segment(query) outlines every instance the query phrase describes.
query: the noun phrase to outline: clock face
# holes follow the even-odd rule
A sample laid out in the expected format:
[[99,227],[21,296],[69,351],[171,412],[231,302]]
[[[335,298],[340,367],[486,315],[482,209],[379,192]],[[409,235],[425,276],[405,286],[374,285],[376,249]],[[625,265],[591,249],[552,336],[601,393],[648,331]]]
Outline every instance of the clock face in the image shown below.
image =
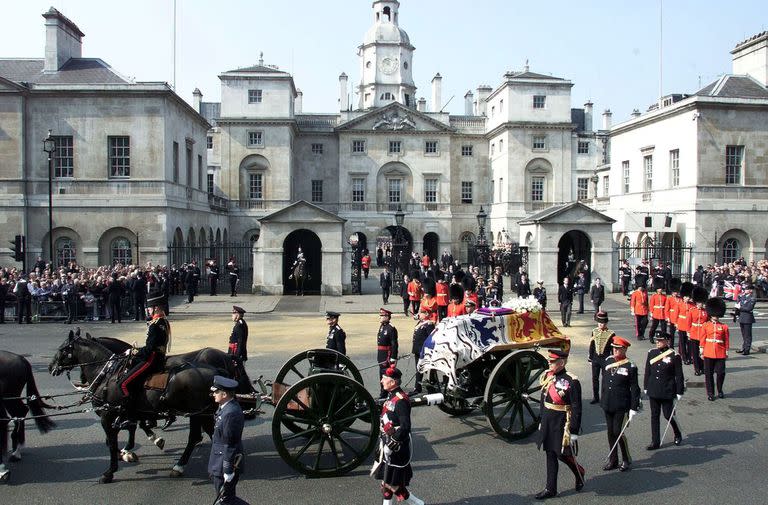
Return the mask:
[[397,69],[399,65],[397,58],[391,58],[387,57],[382,59],[379,66],[381,71],[385,74],[390,74],[394,73]]

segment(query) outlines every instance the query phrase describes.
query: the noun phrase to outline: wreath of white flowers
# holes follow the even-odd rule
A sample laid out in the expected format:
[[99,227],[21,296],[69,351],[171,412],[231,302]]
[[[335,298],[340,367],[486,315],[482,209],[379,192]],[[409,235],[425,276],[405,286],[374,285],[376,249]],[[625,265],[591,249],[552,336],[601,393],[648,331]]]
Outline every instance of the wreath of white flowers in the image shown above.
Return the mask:
[[522,314],[530,312],[535,313],[542,311],[542,305],[532,296],[527,297],[520,297],[512,298],[502,304],[502,307],[510,309],[517,313]]

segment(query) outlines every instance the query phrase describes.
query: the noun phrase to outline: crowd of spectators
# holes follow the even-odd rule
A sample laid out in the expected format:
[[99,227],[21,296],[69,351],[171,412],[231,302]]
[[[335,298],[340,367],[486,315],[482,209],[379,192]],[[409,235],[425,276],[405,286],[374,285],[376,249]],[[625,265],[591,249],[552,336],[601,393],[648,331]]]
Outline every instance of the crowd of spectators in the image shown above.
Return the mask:
[[694,283],[702,286],[709,291],[712,296],[729,297],[730,292],[736,285],[753,284],[756,298],[763,299],[768,298],[768,259],[748,262],[742,257],[732,263],[720,264],[699,265],[693,275],[692,279]]

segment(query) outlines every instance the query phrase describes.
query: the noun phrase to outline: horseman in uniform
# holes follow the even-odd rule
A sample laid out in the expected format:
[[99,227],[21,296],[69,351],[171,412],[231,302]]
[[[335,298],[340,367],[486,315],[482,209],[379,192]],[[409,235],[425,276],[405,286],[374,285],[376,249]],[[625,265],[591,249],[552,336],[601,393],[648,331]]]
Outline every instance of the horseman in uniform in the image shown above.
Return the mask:
[[247,350],[248,326],[244,318],[245,310],[241,307],[234,305],[232,307],[232,318],[234,325],[229,339],[228,348],[228,354],[232,356],[236,363],[241,366],[247,359]]
[[137,350],[130,367],[119,383],[120,390],[123,396],[120,406],[121,414],[114,423],[122,429],[132,422],[126,417],[131,415],[131,408],[132,400],[145,379],[153,373],[163,370],[167,351],[170,346],[171,328],[162,306],[166,303],[164,295],[153,293],[147,300],[147,308],[153,312],[148,324],[145,346]]
[[291,273],[289,276],[290,279],[294,279],[296,287],[296,296],[303,295],[304,293],[303,287],[304,277],[306,274],[306,259],[300,246],[299,245],[297,256],[291,267]]

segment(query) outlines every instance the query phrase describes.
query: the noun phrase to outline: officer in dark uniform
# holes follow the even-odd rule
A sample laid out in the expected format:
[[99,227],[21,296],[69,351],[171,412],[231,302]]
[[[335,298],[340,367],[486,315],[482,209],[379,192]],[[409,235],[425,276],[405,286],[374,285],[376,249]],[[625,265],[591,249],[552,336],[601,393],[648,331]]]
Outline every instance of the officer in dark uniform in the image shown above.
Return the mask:
[[[415,367],[418,371],[418,365],[423,346],[426,341],[427,337],[431,334],[435,327],[435,323],[431,317],[430,309],[422,307],[418,313],[419,321],[414,330],[411,353],[413,353],[415,362]],[[415,389],[408,394],[411,395],[420,394],[422,391],[422,383],[423,374],[417,371],[415,378]]]
[[[15,284],[13,291],[17,299],[17,316],[18,324],[22,324],[25,320],[27,324],[31,324],[31,294],[29,290],[28,279],[26,273],[23,272]],[[71,323],[71,318],[69,322]]]
[[193,260],[187,267],[186,283],[187,297],[187,302],[191,304],[194,300],[194,298],[197,294],[198,284],[200,277],[200,270],[197,266],[196,260]]
[[238,364],[242,365],[247,359],[247,350],[248,326],[244,318],[245,310],[241,307],[234,305],[232,307],[232,318],[234,325],[229,339],[228,352],[235,359]]
[[214,400],[219,406],[215,416],[215,423],[208,465],[208,472],[212,476],[217,499],[216,504],[225,504],[244,503],[236,497],[236,486],[243,467],[242,460],[244,456],[244,451],[242,441],[242,434],[244,426],[244,414],[235,397],[235,391],[238,385],[237,381],[221,376],[215,376],[211,389]]
[[[669,345],[669,335],[660,331],[656,335],[656,348],[650,349],[646,359],[643,390],[649,398],[651,413],[652,442],[646,449],[653,450],[660,448],[660,412],[663,411],[664,417],[669,421],[674,405],[674,399],[680,400],[685,389],[681,358]],[[674,433],[674,445],[681,445],[682,437],[677,421],[673,418],[670,423]]]
[[236,263],[236,260],[233,256],[228,263],[227,266],[229,277],[231,292],[230,296],[234,298],[237,294],[237,288],[239,281],[239,269]]
[[[377,360],[380,370],[380,377],[389,368],[390,360],[396,360],[398,356],[398,336],[397,329],[390,324],[392,312],[384,308],[380,308],[379,312],[380,320],[380,326],[377,336]],[[380,395],[380,398],[386,398],[386,392],[382,387]]]
[[734,352],[747,356],[750,354],[752,345],[752,326],[755,322],[755,318],[753,313],[755,304],[755,299],[753,295],[753,284],[746,284],[744,293],[739,296],[737,302],[738,320],[743,341],[742,348]]
[[326,348],[334,350],[342,354],[346,355],[346,347],[345,342],[346,338],[346,334],[343,329],[339,326],[338,322],[340,315],[338,312],[330,311],[326,311],[326,321],[329,327],[329,331],[327,337]]
[[601,311],[596,314],[597,328],[593,329],[589,347],[588,361],[591,363],[592,375],[593,398],[590,404],[596,404],[600,402],[599,398],[600,374],[605,365],[605,361],[611,354],[611,345],[615,333],[608,328],[608,315],[605,311]]
[[220,271],[215,258],[210,261],[208,276],[210,291],[210,296],[217,296],[217,289],[219,278]]
[[630,288],[630,283],[632,275],[632,271],[627,261],[625,259],[619,269],[622,294],[625,296],[629,296]]
[[601,406],[605,413],[609,446],[611,450],[608,463],[603,467],[604,472],[618,468],[622,471],[630,470],[631,460],[626,434],[622,436],[618,444],[621,450],[623,461],[619,467],[618,460],[618,451],[613,447],[619,435],[624,427],[637,413],[640,407],[640,390],[638,382],[638,368],[626,356],[626,350],[631,344],[626,340],[615,335],[611,346],[613,350],[612,355],[605,360],[600,401]]
[[575,476],[575,490],[583,489],[585,469],[577,463],[575,457],[578,451],[577,441],[580,428],[582,410],[581,387],[577,378],[565,370],[568,353],[558,350],[550,350],[548,354],[549,371],[541,377],[541,414],[538,447],[546,452],[547,481],[545,489],[534,497],[540,501],[557,495],[558,460],[564,462]]

